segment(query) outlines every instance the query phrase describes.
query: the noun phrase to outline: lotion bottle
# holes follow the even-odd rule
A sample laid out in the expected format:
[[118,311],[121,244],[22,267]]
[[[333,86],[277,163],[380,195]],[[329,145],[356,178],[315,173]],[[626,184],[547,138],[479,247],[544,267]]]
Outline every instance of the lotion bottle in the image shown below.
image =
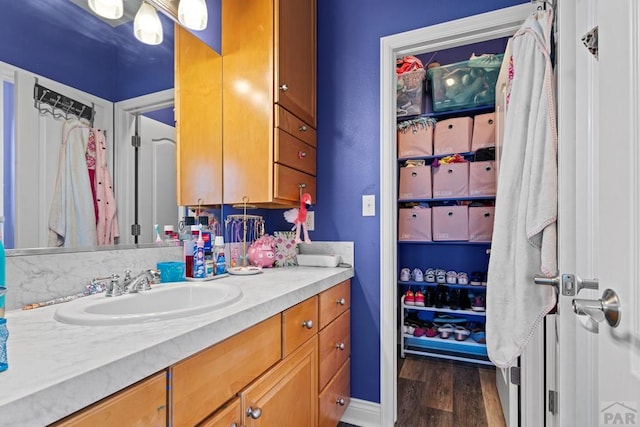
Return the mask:
[[198,238],[194,252],[193,263],[194,261],[193,272],[193,277],[203,279],[206,277],[205,263],[204,254],[204,241],[202,237],[202,225],[200,225]]

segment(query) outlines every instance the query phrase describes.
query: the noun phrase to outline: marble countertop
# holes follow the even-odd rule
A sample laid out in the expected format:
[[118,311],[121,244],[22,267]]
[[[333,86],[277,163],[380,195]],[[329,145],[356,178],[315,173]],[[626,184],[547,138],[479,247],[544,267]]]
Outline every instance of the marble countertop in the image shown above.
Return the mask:
[[[251,276],[228,276],[211,283],[227,283],[240,287],[244,295],[240,301],[211,313],[206,313],[183,318],[129,325],[105,326],[79,326],[60,323],[53,318],[57,305],[27,311],[15,310],[7,312],[7,325],[10,333],[7,346],[9,369],[0,373],[0,426],[40,426],[53,422],[229,337],[249,327],[353,276],[353,268],[288,267],[284,268],[265,269],[263,273]],[[104,298],[103,294],[84,298]],[[79,301],[72,301],[63,304],[72,304]]]

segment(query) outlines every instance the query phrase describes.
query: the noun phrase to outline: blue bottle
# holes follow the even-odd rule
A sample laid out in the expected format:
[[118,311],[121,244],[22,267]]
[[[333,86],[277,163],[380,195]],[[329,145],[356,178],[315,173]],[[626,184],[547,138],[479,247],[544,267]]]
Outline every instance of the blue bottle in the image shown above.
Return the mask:
[[[5,270],[5,251],[3,241],[0,233],[0,287],[4,288],[6,287]],[[5,315],[5,298],[4,293],[1,293],[0,298],[0,318],[3,318]]]
[[7,351],[6,347],[7,341],[9,334],[7,327],[5,318],[0,318],[0,372],[7,370],[8,366]]
[[216,266],[216,270],[215,274],[219,275],[227,273],[225,255],[225,250],[224,241],[222,236],[216,236],[214,240],[214,250],[213,254]]
[[194,254],[193,261],[194,265],[193,270],[193,277],[196,278],[204,279],[206,276],[205,262],[204,255],[204,241],[202,237],[202,230],[200,225],[200,231],[199,236],[194,249]]

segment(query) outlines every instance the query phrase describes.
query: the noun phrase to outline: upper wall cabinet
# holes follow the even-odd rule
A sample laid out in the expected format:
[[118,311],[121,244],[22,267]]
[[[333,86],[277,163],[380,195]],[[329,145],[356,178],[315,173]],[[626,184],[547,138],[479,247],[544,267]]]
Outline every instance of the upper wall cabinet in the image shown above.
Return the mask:
[[315,201],[316,144],[316,0],[222,0],[223,98],[224,182],[224,203],[233,204],[245,201],[267,207],[280,207],[297,205],[301,192],[309,192]]
[[222,203],[222,57],[206,44],[179,25],[175,25],[175,110],[177,145],[176,149],[178,205],[188,206],[209,205],[218,205]]

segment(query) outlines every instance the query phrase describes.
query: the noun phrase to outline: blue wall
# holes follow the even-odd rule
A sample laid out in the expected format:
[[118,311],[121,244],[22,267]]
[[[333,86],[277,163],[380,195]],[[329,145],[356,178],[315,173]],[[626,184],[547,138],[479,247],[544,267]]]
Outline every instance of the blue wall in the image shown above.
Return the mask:
[[[407,0],[323,0],[318,2],[318,89],[318,180],[315,223],[317,231],[312,232],[312,239],[355,241],[356,274],[352,282],[352,336],[351,391],[354,398],[380,403],[380,291],[379,265],[381,261],[379,239],[380,230],[379,217],[361,217],[361,197],[365,194],[374,194],[379,200],[380,162],[379,154],[380,78],[380,38],[386,36],[492,10],[530,2],[521,0],[468,1],[460,0],[419,2]],[[393,325],[381,325],[389,329]]]

